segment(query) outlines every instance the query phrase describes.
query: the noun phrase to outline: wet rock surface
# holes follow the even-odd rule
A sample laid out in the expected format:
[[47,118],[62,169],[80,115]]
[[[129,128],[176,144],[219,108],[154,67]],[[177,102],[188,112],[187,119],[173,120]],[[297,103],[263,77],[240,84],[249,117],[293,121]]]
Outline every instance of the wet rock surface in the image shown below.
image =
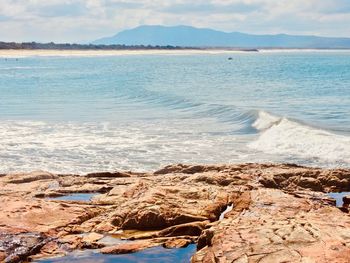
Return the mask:
[[38,233],[8,233],[4,232],[0,232],[0,249],[1,253],[0,255],[0,259],[5,262],[19,262],[26,259],[28,255],[34,254],[40,251],[40,250],[49,240],[45,235]]
[[[350,197],[345,197],[342,209],[335,207],[335,200],[329,197],[325,192],[344,192],[350,190],[350,170],[342,169],[331,170],[302,167],[294,165],[252,164],[200,166],[178,165],[166,167],[153,173],[111,172],[83,175],[57,175],[40,171],[23,174],[12,174],[0,176],[0,262],[18,262],[56,256],[63,256],[79,249],[98,249],[101,253],[114,254],[130,253],[157,246],[168,248],[180,248],[196,242],[198,251],[191,257],[193,262],[350,262],[350,220],[348,210]],[[51,197],[60,197],[79,193],[94,194],[91,199],[61,199],[57,200]]]

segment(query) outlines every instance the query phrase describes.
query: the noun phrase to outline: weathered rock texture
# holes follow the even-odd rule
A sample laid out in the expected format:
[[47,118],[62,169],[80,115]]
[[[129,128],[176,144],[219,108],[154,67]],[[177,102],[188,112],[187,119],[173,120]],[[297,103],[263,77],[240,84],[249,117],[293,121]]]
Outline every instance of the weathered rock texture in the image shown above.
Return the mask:
[[[294,165],[253,164],[201,166],[178,165],[168,166],[153,173],[114,172],[89,174],[85,176],[73,175],[56,175],[45,172],[37,172],[26,174],[8,174],[0,177],[0,261],[9,262],[19,262],[23,260],[62,255],[76,249],[100,248],[102,253],[128,253],[154,246],[162,245],[167,248],[175,248],[184,247],[191,243],[197,243],[198,249],[191,262],[334,262],[350,262],[350,219],[347,208],[349,202],[345,202],[344,209],[335,208],[335,201],[327,197],[326,191],[350,191],[350,170],[340,169],[330,170],[301,167]],[[52,198],[73,193],[97,193],[91,201],[59,201]],[[220,214],[232,203],[233,209],[220,220]]]

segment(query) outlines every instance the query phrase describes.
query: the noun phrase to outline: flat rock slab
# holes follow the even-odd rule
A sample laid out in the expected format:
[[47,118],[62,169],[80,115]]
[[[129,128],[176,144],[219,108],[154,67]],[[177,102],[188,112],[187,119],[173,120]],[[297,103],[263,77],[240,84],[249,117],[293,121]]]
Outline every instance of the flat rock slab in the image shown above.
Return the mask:
[[[0,261],[19,262],[25,258],[32,259],[62,255],[78,249],[99,249],[104,253],[126,253],[138,251],[149,247],[162,245],[167,248],[179,248],[194,242],[198,244],[198,251],[191,257],[193,262],[350,262],[350,220],[347,208],[337,209],[334,201],[324,193],[331,191],[350,191],[350,170],[342,169],[327,170],[287,164],[238,164],[236,165],[214,165],[210,166],[172,165],[152,173],[112,172],[93,173],[86,176],[78,175],[57,175],[40,171],[29,173],[4,175],[0,177]],[[54,200],[48,197],[69,195],[79,193],[95,194],[91,200],[79,201]]]
[[[216,225],[202,234],[201,239],[206,241],[203,248],[193,257],[192,262],[293,262],[350,262],[350,217],[336,208],[294,197],[279,190],[265,189],[252,190],[250,195],[251,199],[250,204],[245,210],[226,219],[220,224]],[[211,234],[210,238],[207,237],[209,232]]]

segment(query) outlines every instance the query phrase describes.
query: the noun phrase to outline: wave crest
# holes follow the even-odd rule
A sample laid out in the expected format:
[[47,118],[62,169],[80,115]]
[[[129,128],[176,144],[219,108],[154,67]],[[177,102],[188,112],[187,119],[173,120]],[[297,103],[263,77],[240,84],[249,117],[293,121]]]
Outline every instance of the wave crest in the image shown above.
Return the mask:
[[257,120],[253,123],[253,127],[261,132],[257,140],[247,144],[250,148],[271,154],[279,154],[286,155],[287,158],[296,158],[310,159],[322,163],[335,163],[339,165],[350,165],[350,137],[333,133],[325,130],[311,127],[283,117],[278,117],[262,111],[263,112],[259,112]]

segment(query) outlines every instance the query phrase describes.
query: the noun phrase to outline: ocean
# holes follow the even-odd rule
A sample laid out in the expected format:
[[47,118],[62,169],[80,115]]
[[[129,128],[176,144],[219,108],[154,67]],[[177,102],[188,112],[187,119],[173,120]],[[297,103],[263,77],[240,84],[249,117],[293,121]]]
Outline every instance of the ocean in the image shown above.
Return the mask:
[[273,52],[218,54],[93,56],[38,56],[0,57],[0,173],[43,170],[59,173],[75,173],[82,174],[95,171],[111,171],[118,170],[151,171],[166,165],[175,163],[204,164],[255,162],[279,162],[321,167],[350,167],[350,51],[304,51],[284,52]]

